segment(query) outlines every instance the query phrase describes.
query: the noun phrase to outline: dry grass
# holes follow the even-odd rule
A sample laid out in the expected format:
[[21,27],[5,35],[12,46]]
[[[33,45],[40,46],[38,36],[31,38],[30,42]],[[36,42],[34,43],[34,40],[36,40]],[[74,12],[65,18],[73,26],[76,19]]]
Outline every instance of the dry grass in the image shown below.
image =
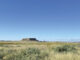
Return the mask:
[[[14,59],[13,59],[14,55],[13,52],[14,53],[17,54],[22,51],[24,51],[29,48],[35,48],[39,49],[42,53],[40,54],[41,58],[43,56],[44,60],[80,60],[80,43],[67,43],[53,42],[0,42],[0,60],[17,60],[16,59],[18,60],[20,60],[18,55],[15,55],[16,56],[18,57],[14,57],[16,58]],[[54,51],[55,50],[51,48],[56,48],[58,46],[64,46],[62,45],[67,45],[74,46],[77,50],[77,52],[73,53],[72,52],[64,53],[57,53]],[[21,56],[23,58],[23,57],[26,59],[23,59],[21,60],[31,60],[26,58],[23,56],[25,55],[22,55],[24,53],[21,53]],[[33,60],[36,60],[34,56],[30,56],[34,58]],[[44,58],[44,55],[45,57],[48,53],[48,56]],[[38,59],[39,60],[40,60],[40,58]],[[7,58],[8,57],[10,58]]]

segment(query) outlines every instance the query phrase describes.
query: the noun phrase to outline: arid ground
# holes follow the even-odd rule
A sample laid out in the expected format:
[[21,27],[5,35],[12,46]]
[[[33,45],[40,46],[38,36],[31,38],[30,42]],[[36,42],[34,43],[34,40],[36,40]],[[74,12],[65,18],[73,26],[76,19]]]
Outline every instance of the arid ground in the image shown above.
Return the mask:
[[22,42],[0,42],[0,60],[80,60],[80,43],[71,43],[57,42],[24,42],[20,41]]

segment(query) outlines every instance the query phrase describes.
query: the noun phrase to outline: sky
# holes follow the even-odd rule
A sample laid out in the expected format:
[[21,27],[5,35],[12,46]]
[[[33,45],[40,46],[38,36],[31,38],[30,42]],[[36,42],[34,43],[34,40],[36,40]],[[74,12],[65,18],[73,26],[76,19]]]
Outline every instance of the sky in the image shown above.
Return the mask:
[[0,40],[21,40],[23,38],[27,38],[31,37],[32,38],[34,37],[42,41],[55,41],[59,40],[60,41],[64,40],[68,41],[74,39],[72,40],[79,41],[80,37],[80,0],[0,0]]

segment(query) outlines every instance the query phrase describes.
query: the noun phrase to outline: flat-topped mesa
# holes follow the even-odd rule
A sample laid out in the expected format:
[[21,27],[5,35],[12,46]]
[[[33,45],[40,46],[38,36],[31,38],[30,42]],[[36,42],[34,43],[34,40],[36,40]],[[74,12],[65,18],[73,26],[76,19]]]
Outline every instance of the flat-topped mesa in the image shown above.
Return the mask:
[[39,41],[35,38],[24,38],[20,41]]

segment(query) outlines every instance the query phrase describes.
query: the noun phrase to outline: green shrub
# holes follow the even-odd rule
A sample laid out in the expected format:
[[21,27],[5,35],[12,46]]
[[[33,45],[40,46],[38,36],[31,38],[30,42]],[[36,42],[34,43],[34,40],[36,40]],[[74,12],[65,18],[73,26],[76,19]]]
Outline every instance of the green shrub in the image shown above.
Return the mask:
[[40,54],[40,50],[36,48],[28,48],[28,49],[24,51],[23,50],[24,54],[29,55],[34,54],[38,54],[39,55]]
[[49,56],[47,55],[49,54],[41,52],[41,50],[36,48],[27,48],[29,49],[21,50],[21,51],[16,53],[10,54],[4,57],[4,60],[46,60],[44,59]]
[[16,50],[10,49],[0,49],[0,60],[3,60],[5,56],[10,55],[8,54],[16,53]]
[[63,52],[75,52],[76,50],[76,48],[72,46],[68,45],[63,45],[65,46],[56,47],[54,50],[54,51],[62,53]]

